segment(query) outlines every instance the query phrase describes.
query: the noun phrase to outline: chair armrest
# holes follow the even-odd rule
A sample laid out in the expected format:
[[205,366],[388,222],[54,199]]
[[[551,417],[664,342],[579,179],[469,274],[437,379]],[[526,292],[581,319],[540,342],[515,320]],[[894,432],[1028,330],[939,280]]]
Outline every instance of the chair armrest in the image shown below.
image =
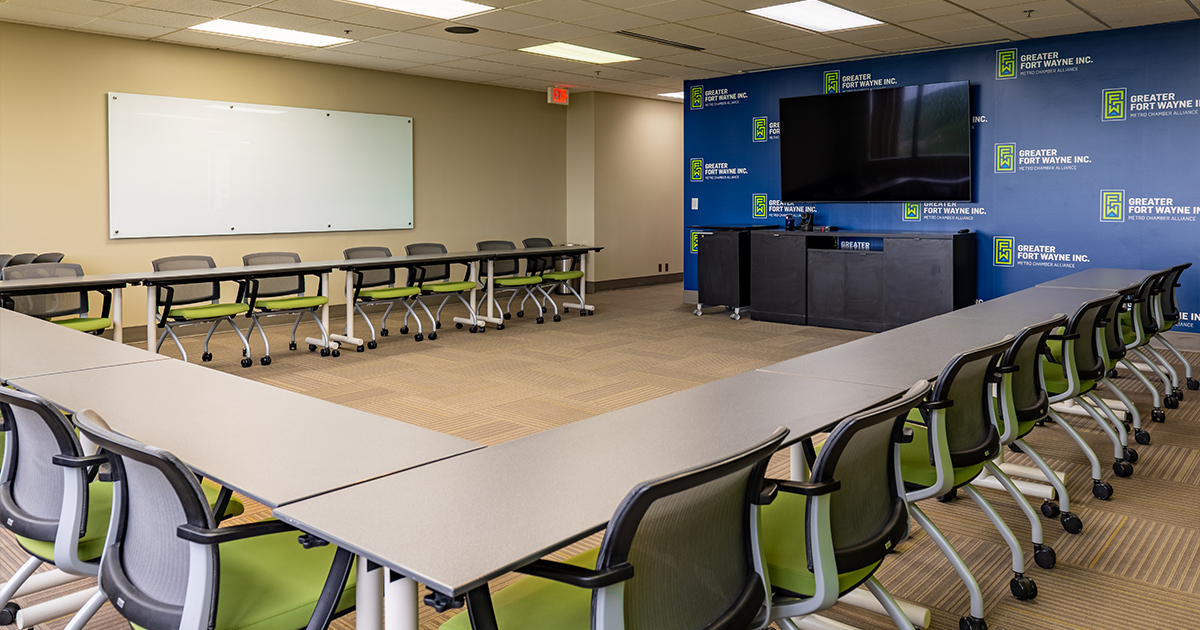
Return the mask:
[[592,589],[603,588],[632,578],[634,574],[634,567],[626,562],[609,568],[603,571],[598,571],[559,562],[544,560],[536,560],[531,563],[515,570],[516,572],[552,580],[583,588]]
[[898,441],[905,444],[913,442],[914,438],[914,432],[912,428],[906,426],[902,427],[900,439]]
[[783,492],[808,496],[818,496],[828,494],[840,489],[841,485],[840,481],[836,480],[832,480],[828,482],[800,482],[788,480],[783,480],[773,479],[769,481],[776,485],[779,491]]
[[199,527],[188,524],[182,525],[177,528],[177,537],[192,542],[203,544],[219,544],[259,536],[298,530],[297,528],[287,523],[280,521],[261,521],[253,523],[213,529]]
[[57,454],[52,456],[52,463],[56,465],[71,468],[85,468],[103,465],[108,463],[108,456],[104,454],[99,454],[91,456],[80,457]]
[[774,501],[778,494],[778,485],[772,481],[764,479],[760,492],[758,497],[753,500],[754,505],[769,505]]
[[1050,334],[1046,336],[1047,339],[1060,341],[1073,340],[1079,339],[1081,336],[1077,333],[1072,334],[1063,334],[1059,335],[1055,334]]

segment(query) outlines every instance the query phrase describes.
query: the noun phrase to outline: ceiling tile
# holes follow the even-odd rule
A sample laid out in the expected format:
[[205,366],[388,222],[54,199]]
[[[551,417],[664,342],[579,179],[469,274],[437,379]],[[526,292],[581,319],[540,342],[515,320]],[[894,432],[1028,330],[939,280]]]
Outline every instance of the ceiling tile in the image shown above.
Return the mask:
[[[782,4],[789,0],[710,0],[715,4],[729,8],[738,11],[743,11]],[[840,0],[837,4],[841,4]]]
[[1004,26],[1026,34],[1035,33],[1042,33],[1053,30],[1060,30],[1064,28],[1078,28],[1082,30],[1094,27],[1103,28],[1102,24],[1095,19],[1081,12],[1073,14],[1050,17],[1023,19],[1005,23]]
[[961,8],[953,3],[940,0],[929,0],[922,2],[897,6],[887,6],[861,11],[870,17],[894,24],[909,21],[950,15],[964,12]]
[[554,70],[570,70],[588,66],[579,62],[572,61],[519,51],[506,51],[478,57],[482,59],[504,63],[509,63],[537,69],[542,72]]
[[93,0],[10,0],[10,4],[69,14],[93,17],[105,16],[123,8],[123,4],[118,4]]
[[297,46],[271,42],[257,41],[252,40],[231,48],[227,48],[227,50],[283,57],[296,55],[314,49],[313,47],[303,46]]
[[768,43],[772,47],[794,52],[803,52],[813,49],[838,45],[842,43],[838,40],[821,35],[813,34],[807,34],[786,39],[772,40]]
[[603,31],[562,22],[556,22],[547,25],[519,30],[518,34],[545,39],[552,41],[565,41],[598,34]]
[[1105,22],[1138,20],[1148,18],[1162,18],[1186,13],[1190,7],[1182,0],[1171,0],[1166,2],[1139,4],[1127,3],[1110,6],[1101,6],[1089,10]]
[[497,10],[456,20],[456,22],[473,26],[511,32],[551,24],[555,21],[524,14],[509,10]]
[[743,45],[748,43],[747,41],[724,35],[712,34],[707,34],[703,36],[691,39],[686,43],[706,49],[726,48]]
[[1019,33],[1001,26],[992,24],[978,27],[937,33],[933,36],[949,43],[957,45],[1009,39],[1024,39]]
[[489,84],[505,87],[509,87],[521,89],[544,91],[548,87],[552,87],[546,82],[539,79],[531,79],[523,77],[512,77],[508,78],[497,79],[489,82]]
[[614,10],[607,13],[589,17],[571,20],[571,23],[579,25],[606,31],[628,30],[661,24],[663,20],[626,11]]
[[964,12],[950,15],[919,20],[902,22],[901,25],[913,31],[925,34],[935,34],[940,32],[979,27],[992,24],[989,20],[978,15]]
[[213,0],[147,0],[137,5],[144,8],[155,9],[212,18],[221,18],[240,11],[244,11],[246,7],[241,5]]
[[672,88],[678,89],[682,89],[683,85],[683,81],[681,79],[669,77],[663,77],[648,80],[638,81],[636,83],[643,85],[660,88],[664,88],[659,91],[668,91]]
[[188,30],[182,30],[159,37],[154,41],[160,41],[212,48],[230,48],[245,43],[246,39]]
[[840,45],[813,49],[805,51],[805,54],[813,56],[821,59],[832,60],[856,58],[869,56],[877,54],[879,52],[868,48],[852,44],[842,44]]
[[521,13],[558,21],[567,21],[607,13],[610,9],[604,6],[582,0],[537,0],[512,7],[511,10]]
[[1052,29],[1044,31],[1038,31],[1030,36],[1039,37],[1047,37],[1093,31],[1103,30],[1107,30],[1107,27],[1093,20],[1093,27],[1089,28],[1077,27],[1073,27],[1058,29]]
[[394,31],[337,21],[329,21],[303,28],[307,32],[350,39],[361,41],[393,33]]
[[668,40],[681,43],[690,44],[693,40],[710,35],[712,33],[672,23],[658,25],[635,29],[632,29],[632,32]]
[[361,55],[378,57],[392,60],[409,62],[416,65],[432,64],[456,60],[460,57],[452,55],[400,48],[368,42],[355,42],[335,47],[331,50]]
[[895,38],[913,34],[909,30],[890,24],[885,24],[828,33],[829,36],[843,41],[856,43]]
[[778,67],[791,66],[812,63],[819,60],[813,57],[797,53],[787,52],[776,52],[778,53],[748,58],[748,60],[769,67]]
[[287,13],[260,8],[252,8],[241,12],[230,18],[236,21],[295,30],[302,30],[306,27],[327,21],[321,18]]
[[473,34],[455,34],[446,32],[445,27],[454,25],[451,23],[444,23],[411,30],[407,32],[414,35],[422,35],[467,44],[490,47],[498,49],[515,50],[520,48],[544,44],[548,40],[521,35],[485,29]]
[[590,0],[593,2],[613,8],[626,10],[634,7],[647,5],[653,2],[650,0]]
[[621,64],[622,68],[665,77],[678,77],[680,73],[689,70],[686,67],[678,64],[670,63],[657,60],[645,59],[636,61],[626,62]]
[[780,49],[747,42],[743,42],[733,46],[706,48],[705,52],[730,58],[739,59],[745,59],[751,57],[783,52]]
[[542,72],[543,70],[523,67],[480,59],[471,58],[447,62],[440,65],[468,70],[508,76],[526,76]]
[[684,25],[716,33],[728,34],[756,29],[779,24],[773,21],[751,14],[736,11],[681,21]]
[[984,13],[987,11],[1007,7],[1011,7],[1026,4],[1034,4],[1025,0],[955,0],[955,3],[967,9]]
[[488,47],[408,33],[395,33],[370,40],[371,42],[411,49],[452,55],[460,57],[466,57],[475,56],[498,52],[497,48]]
[[1146,14],[1131,13],[1129,18],[1102,18],[1107,23],[1114,28],[1122,28],[1152,24],[1196,19],[1196,13],[1191,11],[1178,11],[1170,13]]
[[663,2],[632,8],[632,12],[668,21],[678,21],[716,15],[728,12],[727,8],[710,3],[703,0],[669,0]]
[[610,65],[599,69],[601,73],[597,76],[602,79],[631,82],[636,81],[662,79],[663,77],[658,75],[640,72],[624,68],[623,63]]
[[701,67],[705,64],[719,62],[725,58],[705,52],[697,52],[689,51],[673,55],[661,57],[660,60],[664,62],[677,64],[686,66]]
[[28,23],[45,26],[66,27],[75,27],[93,20],[93,16],[63,13],[55,11],[50,11],[22,5],[16,5],[11,3],[0,4],[0,20]]
[[892,52],[928,48],[944,45],[943,41],[923,35],[911,33],[897,38],[881,40],[874,40],[868,43],[870,47],[886,52]]
[[342,19],[346,22],[394,31],[402,31],[438,23],[442,20],[427,18],[395,12],[379,9],[353,15]]
[[813,32],[768,21],[767,22],[772,25],[747,31],[740,31],[734,34],[741,39],[763,43],[781,39],[789,39],[814,34]]
[[602,33],[581,38],[571,39],[570,43],[581,46],[612,52],[616,52],[632,56],[641,57],[637,52],[628,52],[639,49],[656,48],[663,45],[648,42],[643,40],[614,33]]
[[276,0],[261,5],[265,8],[285,12],[324,18],[328,20],[337,20],[371,11],[370,7],[333,0]]
[[97,18],[75,28],[79,30],[142,39],[149,39],[175,31],[175,29],[168,27],[117,21],[104,18]]
[[116,20],[170,27],[178,29],[186,28],[209,21],[208,18],[197,16],[186,15],[137,7],[127,7],[104,17]]
[[[1065,0],[1042,0],[1035,2],[1026,2],[998,8],[980,10],[979,13],[996,22],[1005,23],[1034,19],[1039,19],[1069,15],[1084,15],[1080,10]],[[1027,17],[1026,11],[1033,11]]]
[[763,65],[747,61],[730,59],[726,59],[718,62],[702,64],[700,67],[707,69],[733,74],[753,70],[758,70],[765,69]]

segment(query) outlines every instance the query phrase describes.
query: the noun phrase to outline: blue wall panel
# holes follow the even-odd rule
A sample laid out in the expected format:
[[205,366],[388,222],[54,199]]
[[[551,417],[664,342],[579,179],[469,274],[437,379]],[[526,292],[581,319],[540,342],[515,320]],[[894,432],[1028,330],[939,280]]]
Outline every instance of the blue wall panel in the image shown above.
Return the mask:
[[[979,233],[979,299],[989,299],[1090,267],[1161,268],[1187,261],[1197,266],[1184,274],[1180,296],[1184,319],[1176,328],[1200,333],[1200,71],[1200,19],[1178,23],[879,58],[686,82],[685,87],[685,224],[782,223],[782,215],[801,211],[798,205],[780,203],[778,120],[778,99],[824,93],[826,86],[842,91],[965,80],[971,82],[974,202],[966,203],[894,203],[814,204],[818,224],[858,230],[866,229],[953,232],[966,227]],[[696,290],[696,257],[690,230],[685,228],[685,290]]]

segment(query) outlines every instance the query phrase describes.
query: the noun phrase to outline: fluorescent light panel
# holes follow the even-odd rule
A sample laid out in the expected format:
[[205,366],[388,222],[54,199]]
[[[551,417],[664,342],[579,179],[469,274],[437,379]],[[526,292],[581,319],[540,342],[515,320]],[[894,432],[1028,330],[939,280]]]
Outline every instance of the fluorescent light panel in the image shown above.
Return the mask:
[[680,91],[681,92],[664,93],[658,94],[658,96],[677,99],[682,100],[684,99],[684,92]]
[[424,16],[448,20],[475,14],[495,9],[493,7],[464,0],[352,0],[354,3],[387,9]]
[[261,40],[315,47],[325,47],[350,41],[349,39],[260,25],[220,19],[189,27],[194,30]]
[[746,12],[756,15],[817,32],[829,32],[882,24],[880,21],[816,0],[802,0],[802,1],[750,10]]
[[557,42],[519,49],[521,51],[589,63],[603,64],[638,60],[638,58],[575,45],[561,42]]

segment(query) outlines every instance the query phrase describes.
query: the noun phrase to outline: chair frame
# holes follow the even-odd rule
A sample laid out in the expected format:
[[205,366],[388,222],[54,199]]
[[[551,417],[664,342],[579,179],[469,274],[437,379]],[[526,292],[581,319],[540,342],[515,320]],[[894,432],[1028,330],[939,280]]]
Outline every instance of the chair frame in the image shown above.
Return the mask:
[[[260,296],[259,287],[259,278],[249,278],[248,283],[248,290],[245,298],[250,307],[246,314],[247,318],[252,319],[251,324],[245,334],[248,338],[256,327],[264,344],[264,354],[260,359],[260,363],[265,366],[271,363],[269,343],[260,319],[288,315],[296,315],[291,331],[289,350],[297,350],[296,332],[305,313],[310,314],[320,331],[322,341],[321,356],[332,356],[336,357],[340,355],[336,342],[331,343],[328,332],[317,312],[326,305],[299,308],[272,310],[263,310],[257,303],[260,297],[278,297],[292,293],[272,293]],[[295,262],[300,262],[300,256],[292,252],[260,252],[243,256],[243,265],[252,266],[249,261],[252,257],[262,255],[295,256]],[[294,294],[298,298],[304,296],[304,274],[297,274],[297,282],[300,290]],[[315,276],[320,284],[322,280],[320,272],[309,274]],[[317,346],[311,343],[308,350],[313,351],[317,350]]]
[[[232,315],[217,316],[194,320],[179,319],[172,321],[171,312],[174,302],[175,287],[170,284],[152,285],[151,290],[159,290],[164,292],[166,296],[157,301],[160,309],[156,314],[157,326],[163,330],[156,343],[155,352],[159,352],[168,334],[179,350],[184,361],[188,361],[187,354],[174,329],[183,327],[210,324],[203,346],[202,362],[212,361],[212,355],[209,351],[209,344],[212,336],[221,322],[227,321],[243,343],[244,349],[241,366],[246,369],[253,364],[252,353],[248,339],[239,329]],[[210,304],[220,304],[220,282],[203,280],[175,284],[212,284],[213,292]],[[181,256],[156,259],[153,263],[157,272],[157,267],[160,262],[180,258],[207,258],[211,268],[215,267],[215,261],[210,257]],[[247,289],[247,280],[235,280],[239,288],[235,302],[242,302]],[[205,301],[200,299],[197,303]]]
[[[476,310],[468,300],[462,295],[463,291],[449,293],[435,292],[425,288],[424,284],[428,281],[450,281],[450,263],[435,263],[429,266],[446,265],[445,275],[429,279],[427,266],[415,265],[407,267],[407,286],[416,286],[422,290],[413,299],[419,303],[431,320],[434,331],[430,335],[430,339],[436,339],[437,335],[436,331],[442,327],[440,315],[452,296],[456,296],[460,303],[467,308],[472,323],[469,328],[469,333],[482,332],[486,329],[480,323]],[[443,298],[436,311],[436,316],[431,315],[424,298],[442,294]],[[422,255],[412,253],[409,248],[418,247],[440,247],[440,253],[447,253],[444,245],[440,243],[416,243],[405,246],[406,255]],[[463,282],[471,282],[471,263],[459,263],[467,267]],[[456,328],[462,329],[462,324],[456,321]]]
[[[103,295],[103,301],[101,313],[101,318],[106,319],[110,318],[112,302],[112,294],[110,290],[102,288],[79,290],[80,308],[68,314],[73,314],[87,316],[90,311],[88,292],[95,291]],[[15,303],[14,296],[3,296],[0,300],[0,308],[7,308],[15,311]],[[81,266],[73,263],[37,263],[41,264],[68,265],[77,269],[80,276],[84,275]],[[91,334],[98,336],[102,335],[105,329],[87,331]],[[0,265],[0,279],[5,279],[5,267]],[[74,291],[65,291],[62,293],[74,293]],[[47,321],[55,322],[57,320],[49,319]],[[28,265],[17,265],[23,267]]]

